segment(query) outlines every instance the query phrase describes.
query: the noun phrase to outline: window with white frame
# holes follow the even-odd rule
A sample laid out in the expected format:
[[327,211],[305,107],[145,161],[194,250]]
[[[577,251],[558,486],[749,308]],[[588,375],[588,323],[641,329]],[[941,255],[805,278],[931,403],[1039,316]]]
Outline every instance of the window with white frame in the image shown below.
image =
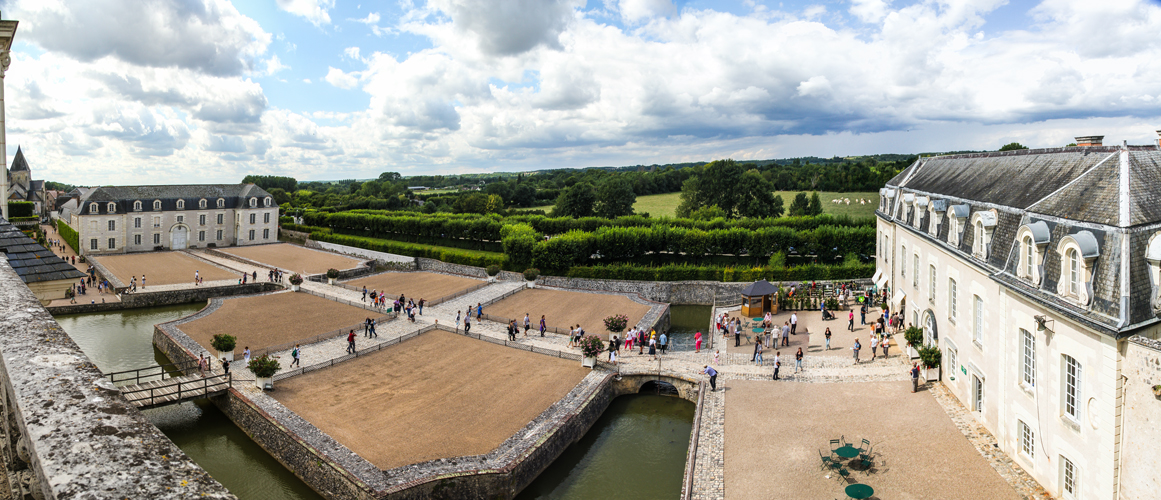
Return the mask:
[[949,300],[949,319],[954,323],[957,318],[957,292],[958,294],[956,279],[949,278],[948,290]]
[[268,212],[264,214],[264,223],[268,224],[269,223],[270,223],[271,214]]
[[141,211],[142,209],[142,202],[140,201],[135,201],[133,205],[133,210],[136,211]]
[[1035,448],[1035,433],[1031,427],[1021,420],[1018,420],[1019,449],[1023,454],[1029,458],[1034,458]]
[[106,223],[108,224],[108,230],[111,231],[115,231],[116,229],[116,221],[114,220],[110,220]]
[[1074,249],[1069,248],[1066,252],[1066,259],[1067,273],[1066,278],[1068,285],[1067,290],[1070,295],[1078,295],[1080,278],[1079,275],[1080,270],[1079,261],[1079,253]]
[[224,214],[217,214],[217,224],[221,225],[224,221]]
[[222,240],[223,232],[222,230],[217,230],[216,233],[216,240],[220,241]]
[[116,248],[116,239],[114,238],[109,238],[107,244],[108,242],[108,249],[112,250]]
[[957,355],[957,349],[952,345],[948,341],[948,346],[946,350],[947,354],[947,366],[949,370],[951,370],[953,377],[958,366]]
[[976,294],[974,297],[973,340],[977,344],[982,345],[983,337],[983,300]]
[[263,239],[269,239],[270,229],[266,228],[268,229],[263,229]]
[[185,204],[184,200],[177,200],[176,204],[176,208],[179,210],[183,210],[185,208]]
[[919,273],[919,255],[914,253],[913,260],[913,288],[918,289]]
[[135,217],[134,220],[134,228],[141,228],[142,222],[142,218],[140,217]]
[[140,245],[142,240],[140,234],[136,234],[135,236],[134,234],[134,245]]
[[1024,329],[1020,329],[1022,350],[1022,383],[1029,388],[1034,387],[1035,383],[1036,355],[1035,357],[1035,338],[1032,333]]
[[161,216],[153,216],[152,219],[152,225],[155,229],[156,228],[160,227],[161,220]]
[[90,249],[93,250],[97,250],[98,248],[98,239],[94,238],[90,240]]
[[162,204],[160,200],[155,200],[153,203],[153,209],[156,210],[161,210],[162,206]]
[[110,213],[116,213],[116,204],[112,202],[111,202],[107,204],[107,212]]
[[205,241],[205,237],[206,233],[203,229],[203,231],[199,231],[198,238],[199,241]]
[[206,225],[206,215],[204,214],[200,214],[199,217],[199,225]]
[[264,200],[264,205],[265,207],[269,207],[271,204],[271,198],[269,197],[265,197]]
[[930,292],[929,301],[934,303],[936,296],[936,283],[937,279],[936,274],[936,269],[934,265],[929,265],[929,294]]
[[201,209],[205,209],[207,205],[207,201],[205,199],[201,199],[200,201],[199,199],[199,208]]
[[906,249],[906,245],[901,245],[901,249],[900,256],[901,254],[901,259],[899,263],[900,265],[900,276],[905,278],[905,271],[906,267],[905,265]]
[[1063,392],[1062,403],[1064,415],[1073,420],[1079,423],[1081,417],[1080,406],[1082,375],[1082,366],[1076,359],[1066,355],[1062,355],[1063,359]]
[[181,223],[185,222],[184,221],[184,217],[183,215],[180,215],[176,216],[176,222]]
[[153,233],[153,243],[156,245],[160,244],[160,235],[159,233],[155,233],[154,235]]
[[257,198],[252,197],[249,201],[249,206],[252,208],[257,206]]
[[225,200],[221,198],[220,197],[217,201],[216,206],[217,204],[217,208],[224,208],[225,204]]
[[986,242],[984,226],[983,222],[981,221],[976,223],[974,238],[975,245],[974,250],[976,254],[983,255],[986,250]]
[[249,230],[249,240],[251,241],[255,240],[255,230]]
[[1073,462],[1062,454],[1060,457],[1061,469],[1061,489],[1064,494],[1065,498],[1076,498],[1078,493],[1078,488],[1079,470]]
[[250,224],[255,224],[256,222],[256,214],[252,213],[250,214],[250,218],[249,220]]
[[91,214],[95,214],[99,213],[99,204],[97,203],[91,203],[90,206],[90,212]]

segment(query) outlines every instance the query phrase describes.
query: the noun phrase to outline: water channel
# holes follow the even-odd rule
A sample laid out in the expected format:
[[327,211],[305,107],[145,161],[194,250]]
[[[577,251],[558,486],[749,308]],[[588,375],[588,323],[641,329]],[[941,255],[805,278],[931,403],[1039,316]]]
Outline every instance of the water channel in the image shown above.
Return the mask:
[[[204,400],[143,411],[146,416],[181,449],[241,500],[320,499],[318,495],[255,443],[210,402]],[[170,362],[152,346],[153,325],[187,316],[201,309],[205,303],[77,315],[62,315],[55,318],[98,368],[105,372],[149,367]]]
[[706,305],[670,305],[670,323],[669,340],[671,344],[670,350],[694,350],[695,343],[694,338],[695,332],[701,331],[703,335],[703,349],[709,349],[709,340],[708,329],[712,313],[712,306]]

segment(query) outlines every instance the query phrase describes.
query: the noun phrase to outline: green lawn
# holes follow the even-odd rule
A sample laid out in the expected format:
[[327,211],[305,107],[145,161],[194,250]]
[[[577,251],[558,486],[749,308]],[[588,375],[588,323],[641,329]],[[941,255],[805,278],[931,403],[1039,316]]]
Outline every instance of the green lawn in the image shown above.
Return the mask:
[[[879,200],[878,192],[850,192],[846,193],[828,192],[819,192],[820,199],[824,213],[834,215],[848,215],[854,217],[872,217],[878,206]],[[635,213],[649,213],[651,217],[674,217],[676,209],[680,201],[680,192],[655,195],[639,196],[634,206]],[[783,198],[784,208],[788,208],[798,191],[778,191],[774,193]],[[551,212],[553,205],[532,208],[543,210],[547,213]],[[851,199],[851,204],[831,202],[836,199],[840,200]],[[869,202],[863,205],[858,202],[860,198]]]

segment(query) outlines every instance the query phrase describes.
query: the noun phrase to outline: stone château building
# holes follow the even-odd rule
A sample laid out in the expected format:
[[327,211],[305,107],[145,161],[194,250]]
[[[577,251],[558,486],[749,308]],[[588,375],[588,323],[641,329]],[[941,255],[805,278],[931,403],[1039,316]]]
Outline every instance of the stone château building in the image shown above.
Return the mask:
[[1077,147],[923,157],[891,180],[881,192],[877,221],[877,279],[890,285],[893,309],[904,311],[906,322],[924,328],[926,343],[942,350],[942,382],[997,439],[1001,449],[1057,498],[1115,499],[1150,493],[1159,459],[1156,449],[1144,458],[1127,459],[1125,430],[1141,418],[1157,418],[1161,412],[1157,405],[1128,408],[1125,391],[1148,391],[1157,375],[1131,376],[1125,361],[1143,343],[1128,339],[1158,339],[1161,318],[1161,145],[1104,147],[1101,136],[1077,137]]
[[203,185],[114,186],[80,189],[72,193],[74,198],[62,207],[62,217],[79,235],[79,251],[83,254],[102,254],[248,245],[277,242],[278,208],[268,192],[253,184],[211,184]]
[[47,204],[47,197],[44,180],[32,180],[29,166],[19,146],[7,175],[7,202],[25,201],[34,203],[34,215],[41,217],[46,216],[51,207]]

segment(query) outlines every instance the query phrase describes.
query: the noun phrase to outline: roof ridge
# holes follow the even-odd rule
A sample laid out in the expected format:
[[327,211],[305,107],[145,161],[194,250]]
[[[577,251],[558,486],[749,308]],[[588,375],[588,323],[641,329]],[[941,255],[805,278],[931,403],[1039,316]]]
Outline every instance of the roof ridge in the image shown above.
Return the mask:
[[1051,199],[1080,181],[1103,165],[1111,158],[1118,155],[1120,153],[1114,153],[1106,157],[1094,165],[1084,172],[1049,194],[1029,205],[1026,210],[1030,212],[1036,211],[1039,205]]

